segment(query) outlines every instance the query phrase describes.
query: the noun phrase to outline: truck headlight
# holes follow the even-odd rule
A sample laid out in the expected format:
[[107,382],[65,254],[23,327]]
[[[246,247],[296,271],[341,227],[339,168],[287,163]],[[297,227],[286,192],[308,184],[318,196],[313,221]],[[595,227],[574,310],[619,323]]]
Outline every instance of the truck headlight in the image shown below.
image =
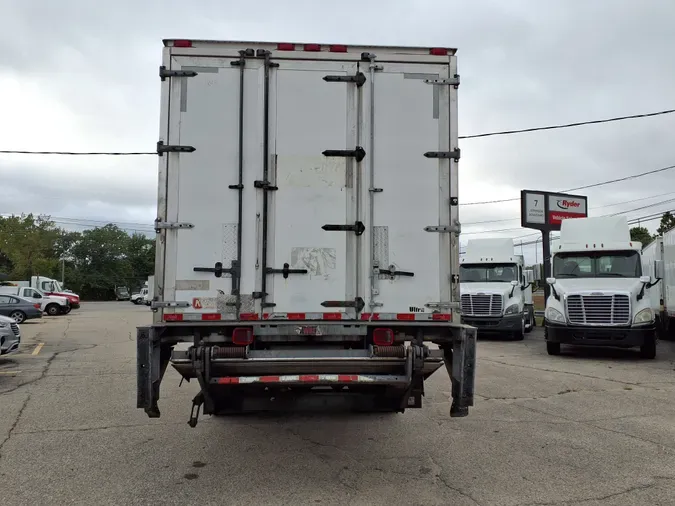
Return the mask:
[[565,322],[565,318],[563,314],[555,308],[550,307],[546,309],[545,314],[546,319],[553,322],[560,322],[564,323]]
[[634,324],[651,323],[654,319],[654,314],[651,308],[647,308],[642,310],[637,313],[634,319]]
[[520,312],[518,306],[518,304],[513,304],[509,306],[508,306],[505,311],[504,314],[507,315],[516,314]]
[[7,328],[9,327],[9,323],[1,322],[0,323],[0,328]]

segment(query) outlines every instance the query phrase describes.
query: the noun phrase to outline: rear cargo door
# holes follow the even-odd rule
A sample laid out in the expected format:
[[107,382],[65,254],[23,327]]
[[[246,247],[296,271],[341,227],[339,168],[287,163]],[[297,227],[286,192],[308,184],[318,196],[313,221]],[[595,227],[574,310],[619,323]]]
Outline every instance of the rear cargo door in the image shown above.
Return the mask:
[[[167,223],[192,226],[191,228],[165,230],[166,246],[164,278],[158,282],[160,300],[188,302],[190,307],[177,310],[198,319],[206,313],[206,319],[235,318],[238,302],[242,313],[256,311],[253,296],[256,285],[256,262],[257,190],[253,184],[259,177],[262,160],[261,144],[263,123],[262,61],[248,58],[243,70],[244,79],[243,94],[240,83],[242,72],[235,54],[232,58],[210,57],[171,57],[171,69],[197,72],[193,77],[171,77],[167,144],[194,147],[194,152],[165,153],[161,159],[167,165],[163,172],[166,176]],[[239,170],[240,157],[242,157],[242,180],[240,189]],[[240,107],[243,101],[244,115],[240,126]],[[240,151],[240,134],[243,146]]]
[[324,151],[354,151],[357,145],[357,87],[354,83],[325,80],[325,76],[348,76],[357,73],[357,64],[348,62],[280,60],[272,73],[272,113],[271,117],[274,184],[278,189],[267,193],[269,199],[268,224],[268,240],[263,291],[267,293],[265,313],[343,313],[339,317],[355,316],[353,305],[356,294],[357,261],[356,252],[356,235],[354,231],[334,229],[355,225],[357,201],[354,186],[355,156],[325,156]]
[[372,187],[364,207],[372,209],[372,247],[373,269],[363,274],[373,284],[365,289],[370,296],[366,311],[376,313],[413,313],[450,312],[441,304],[450,302],[451,234],[438,228],[450,226],[450,159],[425,157],[427,152],[448,152],[450,148],[452,102],[449,97],[453,86],[430,84],[424,80],[447,79],[449,66],[441,64],[401,64],[383,62],[374,77],[373,102],[365,101],[364,115],[370,136],[370,118],[374,116],[373,149],[367,172],[373,171]]

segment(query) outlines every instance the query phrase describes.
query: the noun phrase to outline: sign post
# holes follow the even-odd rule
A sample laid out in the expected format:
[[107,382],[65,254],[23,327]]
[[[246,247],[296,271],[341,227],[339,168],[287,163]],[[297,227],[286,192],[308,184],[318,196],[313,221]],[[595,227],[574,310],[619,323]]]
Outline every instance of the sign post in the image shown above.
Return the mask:
[[[560,231],[562,220],[567,219],[587,217],[587,197],[583,196],[530,190],[521,190],[521,227],[540,230],[542,234],[543,262],[545,279],[551,276],[551,270],[550,231]],[[550,288],[547,283],[543,283],[546,300],[550,293]]]

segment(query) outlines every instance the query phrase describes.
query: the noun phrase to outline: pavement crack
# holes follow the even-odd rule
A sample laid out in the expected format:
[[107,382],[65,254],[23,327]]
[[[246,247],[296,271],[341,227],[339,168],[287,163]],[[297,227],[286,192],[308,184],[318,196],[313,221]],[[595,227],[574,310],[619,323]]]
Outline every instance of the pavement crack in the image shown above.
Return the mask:
[[601,496],[595,496],[577,499],[570,499],[547,502],[540,502],[522,503],[518,506],[549,506],[564,505],[581,504],[589,502],[603,501],[628,494],[638,491],[648,489],[655,486],[656,482],[648,484],[637,484],[626,489]]
[[446,488],[455,492],[463,497],[468,499],[478,506],[483,506],[477,499],[467,492],[456,486],[450,483],[448,479],[443,475],[445,472],[444,467],[437,462],[430,456],[428,457],[433,466],[438,468],[439,472],[435,476]]
[[31,394],[28,394],[17,414],[17,415],[9,429],[7,435],[1,443],[0,441],[0,461],[2,458],[2,451],[5,445],[11,438],[19,422],[21,417],[29,402],[31,398]]

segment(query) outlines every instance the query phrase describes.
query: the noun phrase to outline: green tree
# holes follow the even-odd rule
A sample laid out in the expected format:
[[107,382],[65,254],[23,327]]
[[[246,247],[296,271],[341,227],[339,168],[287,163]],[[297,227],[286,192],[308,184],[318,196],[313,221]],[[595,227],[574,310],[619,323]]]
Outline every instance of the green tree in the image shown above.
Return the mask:
[[55,275],[58,265],[58,259],[54,257],[54,244],[60,231],[48,217],[29,214],[20,216],[0,217],[0,262],[8,272],[10,279],[30,279],[30,276],[38,274],[49,276]]
[[630,236],[632,241],[638,241],[642,243],[643,247],[646,246],[654,240],[654,237],[650,233],[646,227],[637,226],[630,229]]
[[657,234],[661,235],[675,226],[675,216],[672,215],[670,211],[663,213],[661,220],[659,228],[657,230]]

